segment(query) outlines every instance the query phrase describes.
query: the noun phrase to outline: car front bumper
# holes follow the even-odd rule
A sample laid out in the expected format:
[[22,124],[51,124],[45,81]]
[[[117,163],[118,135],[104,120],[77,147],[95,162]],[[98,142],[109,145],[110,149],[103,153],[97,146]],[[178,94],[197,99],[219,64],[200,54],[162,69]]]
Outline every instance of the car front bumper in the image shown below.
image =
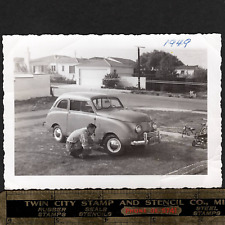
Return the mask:
[[153,145],[161,142],[161,136],[159,131],[155,131],[153,132],[144,132],[143,136],[143,140],[136,141],[132,141],[131,144],[133,146],[148,145]]

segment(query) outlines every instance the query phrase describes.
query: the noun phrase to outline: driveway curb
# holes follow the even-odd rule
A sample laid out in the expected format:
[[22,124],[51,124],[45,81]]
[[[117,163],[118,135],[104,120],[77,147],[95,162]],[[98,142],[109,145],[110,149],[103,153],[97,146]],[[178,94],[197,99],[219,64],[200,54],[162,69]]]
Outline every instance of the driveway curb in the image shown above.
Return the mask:
[[182,109],[170,108],[161,108],[145,107],[134,107],[134,109],[144,110],[148,110],[163,111],[178,112],[185,112],[194,113],[207,115],[207,111],[191,110]]
[[165,175],[193,175],[198,174],[206,170],[207,172],[207,162],[209,161],[205,160],[203,161],[198,162],[194,164],[192,164],[187,166],[171,172]]

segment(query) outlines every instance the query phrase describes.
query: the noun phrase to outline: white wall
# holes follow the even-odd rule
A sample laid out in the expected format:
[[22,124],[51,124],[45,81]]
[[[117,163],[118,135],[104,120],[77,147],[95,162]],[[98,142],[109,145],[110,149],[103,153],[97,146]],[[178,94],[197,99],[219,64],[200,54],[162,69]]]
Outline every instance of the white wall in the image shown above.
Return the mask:
[[79,84],[83,86],[95,87],[96,88],[101,88],[102,85],[103,87],[103,80],[105,76],[107,73],[107,69],[80,69],[80,80]]
[[[121,77],[120,79],[120,83],[126,87],[138,87],[138,77]],[[146,89],[146,78],[144,77],[140,77],[140,85],[141,89]]]
[[115,67],[111,67],[111,71],[109,72],[113,73],[115,69],[117,73],[120,77],[128,76],[131,77],[133,75],[134,71],[134,69],[132,68]]
[[50,75],[32,75],[28,74],[27,76],[19,76],[15,77],[14,84],[14,92],[15,100],[24,100],[37,97],[41,97],[50,96]]
[[[82,80],[80,83],[81,76],[80,78],[81,74],[81,70],[89,70],[93,71],[93,77],[93,78],[97,78],[98,70],[105,70],[106,72],[106,74],[105,75],[110,73],[110,68],[108,67],[89,67],[75,66],[75,78],[77,82],[77,83],[79,86],[81,82],[82,84]],[[96,77],[94,74],[94,73],[96,73]]]

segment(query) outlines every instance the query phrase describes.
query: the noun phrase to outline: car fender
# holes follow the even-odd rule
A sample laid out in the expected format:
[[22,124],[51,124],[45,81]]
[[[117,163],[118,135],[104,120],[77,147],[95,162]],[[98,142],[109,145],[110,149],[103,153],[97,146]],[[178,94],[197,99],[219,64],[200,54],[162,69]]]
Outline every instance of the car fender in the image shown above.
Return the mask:
[[123,145],[129,145],[131,141],[132,140],[136,138],[135,128],[135,124],[122,121],[104,117],[96,116],[96,125],[97,127],[96,132],[96,136],[99,140],[100,142],[104,140],[105,137],[109,134],[115,134],[120,140]]
[[68,112],[65,111],[63,115],[62,114],[59,110],[59,112],[57,111],[50,111],[47,116],[46,119],[46,124],[45,124],[48,130],[51,130],[55,125],[59,125],[61,128],[63,135],[66,135],[67,129],[67,120]]

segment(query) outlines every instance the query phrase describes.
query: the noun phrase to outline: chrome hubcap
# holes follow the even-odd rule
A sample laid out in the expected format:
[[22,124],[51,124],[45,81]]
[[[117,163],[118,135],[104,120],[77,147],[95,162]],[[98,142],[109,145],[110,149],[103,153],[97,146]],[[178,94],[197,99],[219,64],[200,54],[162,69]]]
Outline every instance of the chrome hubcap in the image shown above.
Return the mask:
[[54,131],[54,136],[56,140],[60,140],[62,136],[62,133],[60,128],[56,128]]
[[120,141],[116,138],[110,138],[112,139],[108,140],[107,145],[107,147],[110,152],[115,153],[119,152],[121,149],[121,145]]

